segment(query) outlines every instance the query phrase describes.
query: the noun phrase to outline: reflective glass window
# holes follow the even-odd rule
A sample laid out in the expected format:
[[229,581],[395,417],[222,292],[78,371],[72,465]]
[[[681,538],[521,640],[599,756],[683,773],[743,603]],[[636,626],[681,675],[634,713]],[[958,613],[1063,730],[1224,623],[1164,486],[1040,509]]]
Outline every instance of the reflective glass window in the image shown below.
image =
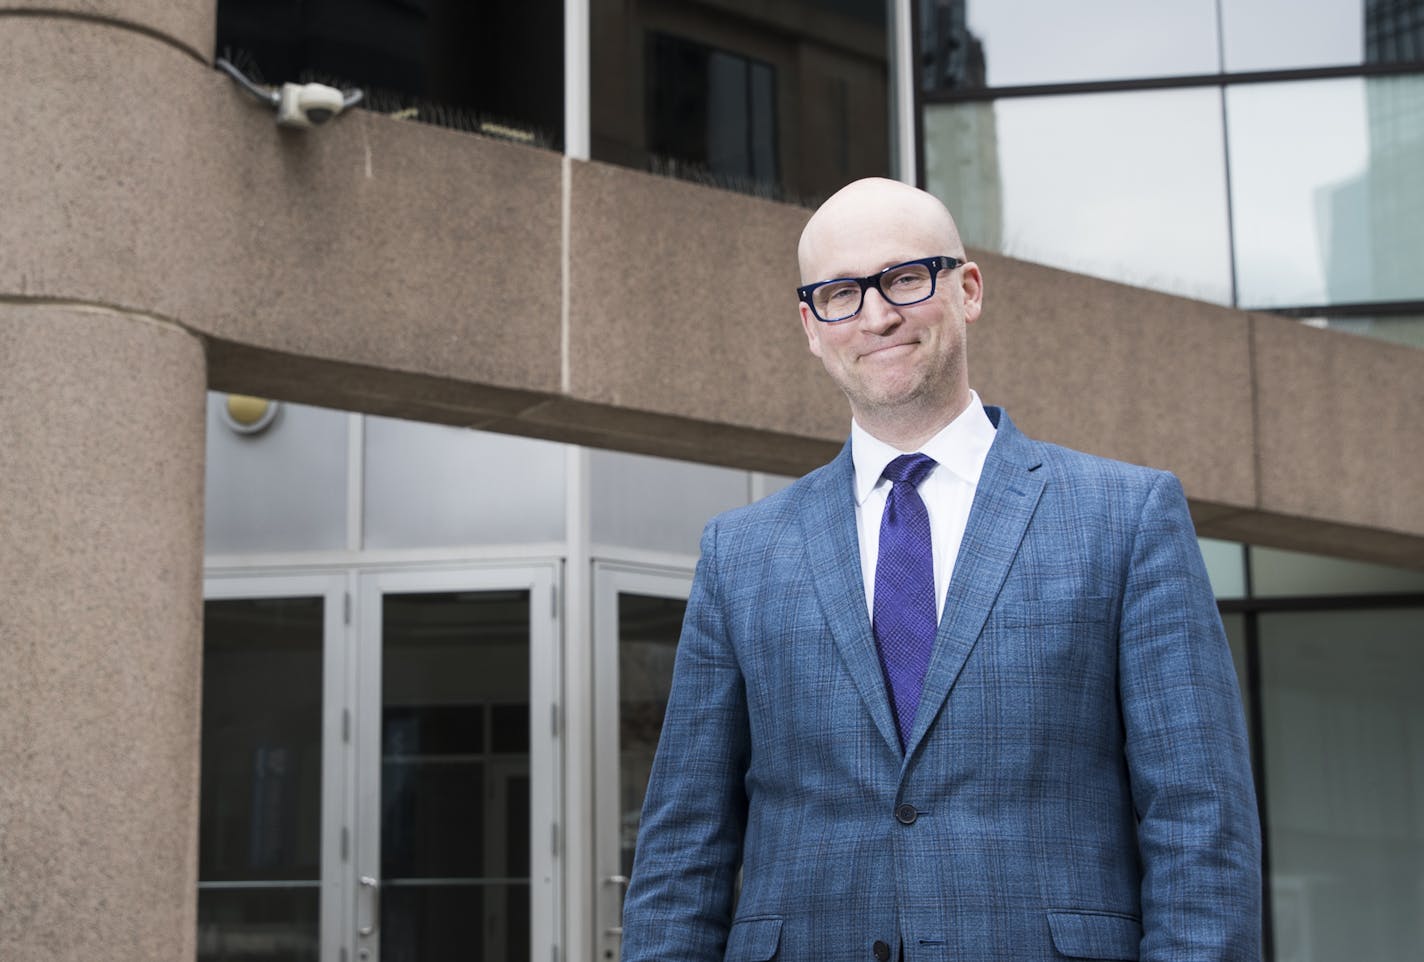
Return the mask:
[[654,32],[648,36],[648,65],[659,81],[648,88],[649,146],[653,156],[670,165],[689,165],[732,183],[771,184],[778,180],[775,134],[775,72],[772,65],[669,34]]
[[205,607],[203,666],[202,745],[197,955],[200,962],[317,962],[319,929],[322,745],[323,599],[316,597],[209,601]]
[[366,548],[429,547],[559,541],[565,536],[565,449],[553,442],[474,431],[453,427],[371,416],[365,419],[365,510],[364,543]]
[[951,207],[967,245],[1096,276],[1220,303],[1231,303],[1224,161],[1219,92],[1213,88],[1137,92],[1010,98],[999,101],[927,105],[923,124],[926,187]]
[[1424,571],[1420,571],[1317,555],[1253,546],[1250,550],[1252,594],[1257,597],[1312,597],[1326,595],[1370,595],[1390,593],[1424,593]]
[[1072,4],[1016,0],[919,0],[920,81],[923,90],[931,91],[1215,73],[1219,68],[1216,12],[1213,0],[1172,0],[1147,4],[1134,0],[1097,0]]
[[607,450],[589,450],[589,465],[592,539],[598,544],[617,545],[696,556],[703,527],[714,515],[749,502],[750,482],[748,472],[668,459],[626,454]]
[[222,417],[228,396],[214,393],[208,397],[205,478],[205,552],[221,554],[343,549],[346,545],[348,416],[345,412],[287,403],[279,405],[275,419],[258,434],[240,434]]
[[523,0],[519,3],[466,3],[455,0],[347,0],[319,3],[284,0],[220,0],[217,6],[217,51],[257,80],[269,83],[318,81],[345,87],[360,87],[366,94],[362,107],[411,119],[555,147],[562,145],[563,79],[562,0]]
[[1222,0],[1222,34],[1225,69],[1235,72],[1368,63],[1390,63],[1424,60],[1424,0]]
[[1410,315],[1327,317],[1306,318],[1303,322],[1314,326],[1347,332],[1409,346],[1424,348],[1424,313]]
[[382,620],[382,709],[380,958],[386,962],[426,962],[445,959],[530,959],[529,594],[524,591],[473,592],[386,595]]
[[619,730],[618,735],[619,791],[620,804],[619,834],[622,875],[631,875],[640,816],[670,693],[673,664],[686,606],[686,601],[621,592],[618,597]]
[[1266,813],[1264,826],[1269,855],[1272,923],[1276,960],[1416,959],[1424,957],[1424,914],[1418,912],[1424,881],[1424,704],[1417,687],[1424,674],[1424,609],[1261,613],[1259,624]]
[[1199,542],[1215,597],[1233,599],[1245,597],[1245,552],[1241,543],[1202,538]]
[[890,173],[890,130],[886,4],[881,0],[787,0],[774,4],[735,0],[713,4],[683,0],[630,4],[610,0],[590,0],[591,70],[590,97],[591,151],[594,158],[763,196],[813,203],[854,178]]
[[1424,76],[1394,76],[1232,86],[1226,96],[1240,305],[1249,308],[1406,300],[1424,298],[1424,272],[1419,269],[1418,252],[1424,249],[1424,81]]

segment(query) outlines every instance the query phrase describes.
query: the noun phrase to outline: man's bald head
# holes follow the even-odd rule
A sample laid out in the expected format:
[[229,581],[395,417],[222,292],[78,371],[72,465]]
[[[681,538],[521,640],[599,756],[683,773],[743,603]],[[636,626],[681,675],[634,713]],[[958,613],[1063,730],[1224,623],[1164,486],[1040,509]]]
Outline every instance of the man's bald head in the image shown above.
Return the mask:
[[832,276],[843,276],[852,270],[851,266],[837,267],[827,261],[841,245],[835,242],[852,237],[872,237],[876,235],[914,233],[932,242],[933,253],[943,253],[963,259],[966,255],[957,228],[947,208],[931,194],[898,181],[882,178],[867,178],[852,182],[835,193],[818,208],[804,228],[798,246],[798,259],[802,283],[806,283]]
[[[849,399],[855,421],[874,436],[904,451],[911,451],[949,423],[970,404],[966,330],[982,313],[983,281],[978,266],[967,260],[955,223],[944,205],[930,194],[893,180],[874,178],[852,182],[829,198],[813,215],[801,235],[798,254],[802,284],[852,278],[860,288],[860,303],[848,299],[838,321],[822,322],[807,294],[797,305],[810,349]],[[953,260],[938,262],[921,297],[899,298],[907,288],[894,283],[913,276],[906,269],[887,276],[889,268],[927,267],[946,255]],[[890,292],[883,285],[889,276]]]

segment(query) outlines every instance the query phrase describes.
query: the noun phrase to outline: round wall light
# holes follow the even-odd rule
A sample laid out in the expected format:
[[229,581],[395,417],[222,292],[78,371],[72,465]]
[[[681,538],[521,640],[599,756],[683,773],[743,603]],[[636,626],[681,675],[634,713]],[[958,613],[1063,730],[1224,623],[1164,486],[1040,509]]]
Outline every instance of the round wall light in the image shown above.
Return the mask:
[[260,434],[270,426],[277,416],[280,406],[278,402],[256,397],[234,394],[229,394],[221,410],[223,420],[230,429],[237,433],[250,436]]

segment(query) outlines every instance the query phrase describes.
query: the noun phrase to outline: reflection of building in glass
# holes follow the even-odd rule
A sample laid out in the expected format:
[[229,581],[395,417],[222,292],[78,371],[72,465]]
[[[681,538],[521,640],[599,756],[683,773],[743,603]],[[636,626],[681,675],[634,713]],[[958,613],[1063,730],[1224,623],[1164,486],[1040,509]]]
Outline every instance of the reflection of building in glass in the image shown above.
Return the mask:
[[658,172],[677,174],[684,164],[694,172],[706,172],[725,185],[737,185],[748,192],[778,184],[776,93],[776,70],[769,64],[661,32],[649,32],[646,57],[656,82],[647,87],[647,117],[650,155]]
[[1365,0],[1364,11],[1365,63],[1394,63],[1424,59],[1424,4],[1417,0]]
[[797,0],[771,5],[749,0],[727,0],[715,4],[665,0],[628,4],[597,0],[590,4],[592,157],[775,198],[816,202],[853,178],[889,174],[888,66],[885,4],[875,0]]
[[1372,234],[1372,289],[1385,298],[1405,297],[1418,280],[1418,243],[1424,219],[1424,181],[1419,174],[1424,168],[1424,102],[1417,79],[1406,77],[1381,77],[1366,79],[1366,102],[1370,157],[1370,211]]
[[968,3],[949,0],[919,0],[920,47],[919,52],[922,90],[939,90],[981,88],[985,86],[987,74],[983,43],[968,28]]
[[[965,103],[941,124],[924,126],[925,188],[945,200],[952,210],[966,245],[1001,250],[1003,243],[1002,194],[996,116],[992,100]],[[922,91],[983,88],[987,77],[983,43],[969,30],[967,3],[947,0],[919,0],[919,66]]]
[[[1321,191],[1317,203],[1328,301],[1338,303],[1407,299],[1418,282],[1417,248],[1424,217],[1424,181],[1418,173],[1424,168],[1424,100],[1416,77],[1384,77],[1364,78],[1368,166],[1358,177]],[[1368,0],[1365,5],[1365,63],[1384,63],[1424,56],[1424,4],[1414,0]]]

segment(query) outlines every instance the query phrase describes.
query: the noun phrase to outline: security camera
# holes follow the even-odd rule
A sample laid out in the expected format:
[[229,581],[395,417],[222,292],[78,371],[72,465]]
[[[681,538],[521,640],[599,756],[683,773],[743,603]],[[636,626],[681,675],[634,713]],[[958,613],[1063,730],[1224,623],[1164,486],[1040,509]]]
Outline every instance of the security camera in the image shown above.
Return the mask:
[[277,123],[282,126],[307,128],[321,125],[343,110],[346,96],[338,89],[318,83],[299,84],[284,83],[280,90],[280,98],[277,109]]
[[275,109],[277,123],[282,126],[308,128],[322,125],[336,115],[360,102],[364,93],[358,89],[344,91],[319,83],[296,84],[284,82],[278,90],[254,83],[225,58],[218,58],[215,63],[216,67],[229,75],[250,94]]

